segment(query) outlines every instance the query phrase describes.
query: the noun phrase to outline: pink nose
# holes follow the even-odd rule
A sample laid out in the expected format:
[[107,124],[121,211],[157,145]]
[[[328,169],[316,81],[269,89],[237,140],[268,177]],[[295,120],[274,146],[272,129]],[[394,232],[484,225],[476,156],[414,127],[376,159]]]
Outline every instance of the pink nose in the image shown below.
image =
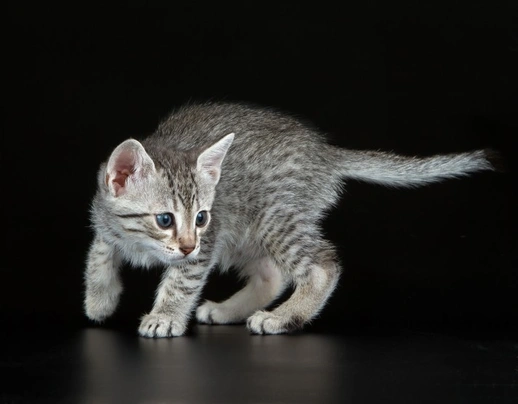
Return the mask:
[[195,246],[182,246],[179,248],[181,252],[185,255],[187,255],[191,253],[195,248]]

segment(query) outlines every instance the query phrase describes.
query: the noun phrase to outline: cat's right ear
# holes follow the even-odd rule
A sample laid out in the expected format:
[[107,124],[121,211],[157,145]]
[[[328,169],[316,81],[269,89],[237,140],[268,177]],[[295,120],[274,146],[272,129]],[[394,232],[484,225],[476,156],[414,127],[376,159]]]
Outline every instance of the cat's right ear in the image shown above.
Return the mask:
[[230,133],[208,148],[198,156],[197,165],[198,171],[206,178],[215,185],[218,183],[221,172],[221,166],[227,152],[234,139],[234,133]]
[[106,176],[105,180],[111,194],[117,197],[125,193],[128,178],[131,177],[137,180],[145,178],[146,176],[155,171],[155,166],[153,161],[147,153],[141,143],[133,139],[128,139],[115,148],[108,161],[106,168]]

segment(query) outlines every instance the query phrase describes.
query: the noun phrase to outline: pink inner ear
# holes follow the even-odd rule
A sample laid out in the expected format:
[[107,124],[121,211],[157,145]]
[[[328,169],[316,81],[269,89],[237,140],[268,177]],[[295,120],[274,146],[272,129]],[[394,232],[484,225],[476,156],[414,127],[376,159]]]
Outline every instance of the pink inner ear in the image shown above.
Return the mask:
[[135,168],[135,158],[134,154],[130,151],[122,151],[117,158],[115,164],[115,175],[112,179],[113,188],[117,196],[121,195],[124,191],[125,183],[127,178],[134,172]]
[[121,171],[117,171],[116,176],[112,179],[113,186],[117,196],[121,195],[123,192],[124,187],[126,180],[131,173],[128,169]]

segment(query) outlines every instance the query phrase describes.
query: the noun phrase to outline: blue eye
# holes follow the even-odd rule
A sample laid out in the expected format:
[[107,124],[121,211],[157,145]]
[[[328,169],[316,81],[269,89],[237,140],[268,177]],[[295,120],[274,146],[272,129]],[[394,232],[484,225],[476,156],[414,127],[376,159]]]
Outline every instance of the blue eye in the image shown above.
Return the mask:
[[196,225],[197,227],[201,227],[207,224],[209,217],[209,213],[206,211],[201,211],[197,214],[196,219]]
[[169,213],[162,213],[156,215],[156,221],[158,225],[162,228],[167,228],[171,227],[174,223],[174,219],[173,214]]

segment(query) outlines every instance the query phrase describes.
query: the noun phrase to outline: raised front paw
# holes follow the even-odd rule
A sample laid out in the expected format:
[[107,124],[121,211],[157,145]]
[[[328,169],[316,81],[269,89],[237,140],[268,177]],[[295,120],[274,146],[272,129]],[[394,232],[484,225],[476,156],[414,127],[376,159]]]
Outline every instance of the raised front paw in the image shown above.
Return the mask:
[[85,312],[88,318],[94,321],[101,322],[113,314],[119,302],[119,299],[122,288],[113,288],[109,290],[97,290],[94,292],[87,291],[84,303]]
[[247,323],[247,327],[253,334],[279,334],[293,332],[302,328],[304,324],[304,320],[295,316],[287,317],[276,315],[274,312],[258,311],[248,318]]
[[163,314],[148,314],[143,317],[139,329],[139,335],[143,337],[154,338],[159,338],[180,336],[184,334],[186,330],[186,324],[182,322],[177,321],[169,315]]

